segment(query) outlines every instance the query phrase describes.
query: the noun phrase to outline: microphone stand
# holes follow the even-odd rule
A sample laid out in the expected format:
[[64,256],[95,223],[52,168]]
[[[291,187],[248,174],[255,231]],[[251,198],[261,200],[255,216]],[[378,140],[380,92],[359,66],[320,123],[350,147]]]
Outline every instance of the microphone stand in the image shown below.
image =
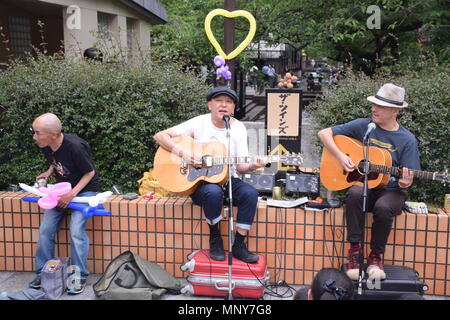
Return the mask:
[[363,146],[364,162],[364,167],[363,174],[364,172],[363,195],[363,222],[361,236],[361,242],[359,254],[359,266],[358,289],[358,295],[362,295],[363,291],[362,284],[363,278],[362,273],[363,275],[364,250],[365,232],[365,226],[366,216],[368,213],[368,177],[370,165],[369,160],[369,134],[366,134],[363,140],[364,148]]
[[228,190],[229,204],[228,202],[229,207],[228,214],[229,226],[228,249],[228,293],[224,300],[234,300],[233,292],[232,279],[232,246],[234,242],[233,216],[233,204],[232,189],[231,156],[231,144],[230,125],[228,116],[224,116],[224,120],[226,125],[226,134],[228,145],[227,151],[228,159]]

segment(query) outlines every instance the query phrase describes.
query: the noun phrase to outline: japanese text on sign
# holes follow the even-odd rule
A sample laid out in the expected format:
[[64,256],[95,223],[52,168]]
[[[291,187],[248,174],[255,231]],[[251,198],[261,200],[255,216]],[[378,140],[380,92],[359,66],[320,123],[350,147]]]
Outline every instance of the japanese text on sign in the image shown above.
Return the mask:
[[268,116],[267,123],[268,135],[273,136],[298,136],[299,126],[298,119],[299,121],[299,95],[290,93],[273,93],[268,96]]

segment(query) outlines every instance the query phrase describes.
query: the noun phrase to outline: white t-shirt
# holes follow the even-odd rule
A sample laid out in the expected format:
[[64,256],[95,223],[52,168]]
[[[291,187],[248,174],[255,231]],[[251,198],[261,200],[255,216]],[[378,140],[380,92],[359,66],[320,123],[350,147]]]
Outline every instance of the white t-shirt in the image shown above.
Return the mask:
[[[213,141],[218,141],[224,144],[228,149],[228,141],[226,135],[226,129],[216,127],[211,120],[211,114],[209,113],[203,115],[197,116],[174,127],[173,128],[177,135],[182,135],[189,136],[201,143],[207,143]],[[235,119],[231,125],[231,150],[230,154],[233,157],[249,156],[247,138],[247,131],[243,123]],[[234,169],[232,173],[234,176]]]

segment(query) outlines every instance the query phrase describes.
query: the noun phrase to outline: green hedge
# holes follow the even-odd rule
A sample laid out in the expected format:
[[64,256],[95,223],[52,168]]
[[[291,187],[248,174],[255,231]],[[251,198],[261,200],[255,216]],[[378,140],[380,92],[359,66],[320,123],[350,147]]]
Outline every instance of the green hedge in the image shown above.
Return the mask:
[[108,189],[114,184],[119,185],[127,192],[136,192],[138,188],[137,181],[152,165],[157,145],[151,137],[157,132],[199,114],[207,112],[205,94],[208,89],[194,73],[180,71],[176,63],[165,62],[164,64],[142,62],[130,64],[71,61],[57,56],[51,57],[39,54],[36,58],[31,58],[27,61],[11,63],[8,68],[0,73],[0,109],[2,116],[0,120],[0,191],[17,182],[32,183],[36,175],[49,168],[33,139],[29,129],[35,117],[46,112],[55,113],[61,119],[64,132],[73,133],[88,141],[94,154],[96,166],[102,181],[102,189]]
[[[383,84],[390,82],[405,88],[406,92],[405,100],[410,105],[400,112],[399,122],[413,133],[418,138],[422,171],[442,171],[449,168],[450,122],[449,70],[435,65],[431,60],[422,65],[410,66],[399,75],[385,74],[381,73],[371,78],[360,74],[356,75],[350,72],[346,78],[339,82],[339,86],[335,89],[326,90],[321,100],[317,100],[308,107],[313,113],[317,122],[317,130],[346,122],[359,117],[370,117],[371,113],[370,103],[366,99],[369,95],[374,95]],[[450,193],[449,187],[435,182],[416,179],[410,193],[410,199],[432,203],[442,207],[445,193]]]

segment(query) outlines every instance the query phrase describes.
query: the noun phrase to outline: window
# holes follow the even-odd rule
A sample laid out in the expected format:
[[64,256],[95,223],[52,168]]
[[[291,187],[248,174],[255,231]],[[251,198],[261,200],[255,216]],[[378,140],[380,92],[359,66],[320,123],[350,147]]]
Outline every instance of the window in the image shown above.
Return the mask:
[[129,18],[126,19],[127,35],[127,42],[128,54],[128,58],[131,58],[132,56],[133,51],[133,47],[137,45],[136,41],[137,39],[137,31],[136,27],[137,21],[133,19]]
[[25,57],[27,53],[31,52],[31,34],[30,19],[25,17],[17,17],[11,16],[10,18],[9,16],[11,46],[12,54],[17,57]]
[[129,18],[126,19],[127,31],[127,45],[129,49],[132,49],[133,45],[135,45],[134,41],[135,42],[137,38],[137,33],[136,35],[137,30],[136,29],[136,25],[137,21],[133,19]]
[[109,29],[110,23],[110,15],[100,12],[97,13],[98,19],[98,37],[101,39],[108,39],[110,36],[110,27]]

